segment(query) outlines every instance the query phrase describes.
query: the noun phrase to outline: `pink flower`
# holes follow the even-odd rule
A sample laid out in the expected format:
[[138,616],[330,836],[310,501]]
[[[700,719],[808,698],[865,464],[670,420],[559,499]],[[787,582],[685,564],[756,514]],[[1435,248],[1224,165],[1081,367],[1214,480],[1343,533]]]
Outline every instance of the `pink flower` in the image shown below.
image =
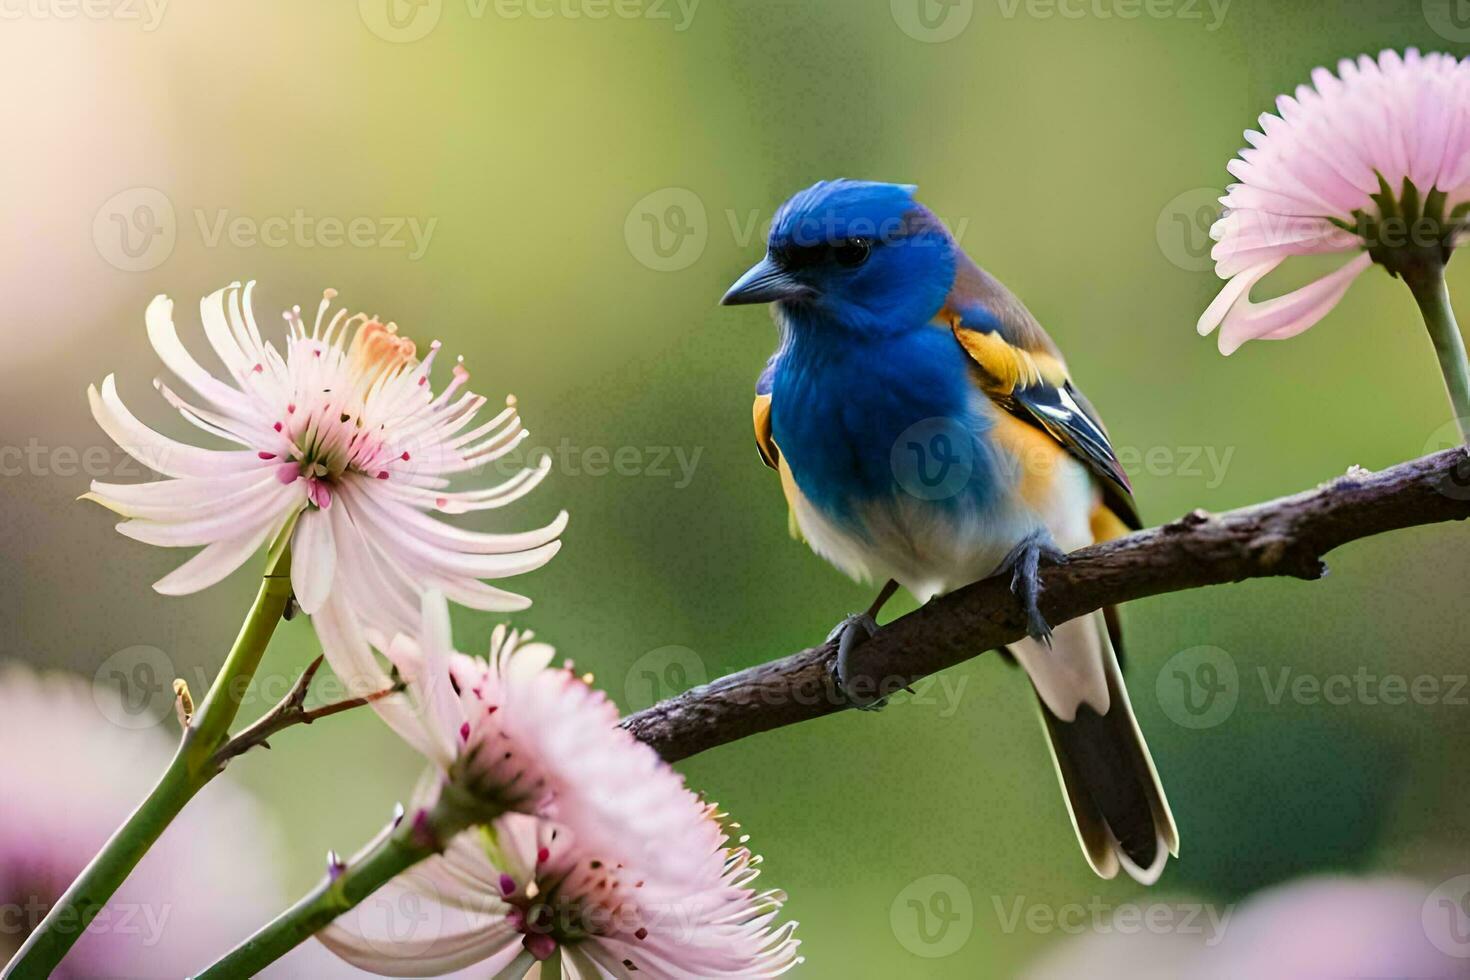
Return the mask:
[[[1386,877],[1363,879],[1336,876],[1307,879],[1261,892],[1243,906],[1224,943],[1210,953],[1200,974],[1206,980],[1232,980],[1243,976],[1268,980],[1331,980],[1342,977],[1465,977],[1470,967],[1462,957],[1465,940],[1451,931],[1455,924],[1447,924],[1439,936],[1442,919],[1429,917],[1441,910],[1430,907],[1432,888],[1405,878]],[[1436,938],[1447,943],[1458,938],[1458,949],[1437,949]]]
[[147,308],[148,337],[162,360],[192,391],[192,402],[156,381],[163,397],[199,429],[238,448],[206,449],[169,439],[144,425],[120,401],[112,375],[88,392],[95,420],[126,452],[167,479],[136,485],[93,483],[89,497],[127,518],[117,529],[129,537],[158,546],[203,548],[154,587],[170,596],[194,592],[222,580],[286,528],[291,526],[292,584],[298,603],[313,619],[335,670],[350,682],[376,685],[387,681],[361,641],[362,628],[412,629],[422,589],[434,588],[472,609],[504,611],[524,608],[530,601],[482,582],[538,569],[556,553],[566,514],[534,532],[500,535],[466,531],[431,517],[429,512],[456,513],[502,507],[532,490],[549,470],[549,459],[496,485],[450,491],[447,480],[502,458],[526,437],[513,403],[489,421],[475,421],[487,399],[464,390],[469,373],[458,363],[449,384],[436,395],[429,382],[439,343],[422,360],[393,324],[340,310],[327,317],[335,292],[328,289],[309,328],[297,308],[286,313],[285,355],[261,335],[250,304],[253,285],[236,283],[200,302],[205,335],[229,373],[227,382],[203,369],[180,341],[172,320],[172,301],[160,295]]
[[1461,878],[1452,879],[1437,889],[1405,878],[1322,876],[1281,885],[1251,896],[1237,909],[1233,904],[1187,900],[1156,901],[1147,907],[1120,906],[1115,920],[1096,923],[1089,934],[1057,944],[1022,975],[1027,980],[1066,980],[1083,975],[1100,980],[1243,980],[1343,980],[1347,978],[1462,978],[1470,974],[1464,908],[1446,908],[1447,900],[1461,898],[1466,886]]
[[[1447,250],[1463,238],[1461,206],[1470,201],[1470,62],[1411,49],[1403,56],[1388,50],[1375,61],[1366,56],[1340,62],[1336,76],[1321,67],[1312,73],[1313,83],[1277,100],[1278,115],[1261,115],[1261,132],[1246,132],[1249,147],[1228,168],[1238,180],[1222,200],[1226,212],[1212,230],[1217,274],[1228,282],[1197,324],[1202,336],[1220,327],[1219,348],[1227,356],[1251,339],[1283,339],[1303,332],[1328,315],[1358,276],[1377,260],[1395,270],[1394,252],[1409,249]],[[1249,298],[1253,288],[1290,256],[1343,252],[1352,258],[1336,271],[1294,292],[1258,304]]]
[[[156,730],[122,728],[109,720],[127,714],[122,699],[112,690],[60,672],[39,675],[20,665],[0,665],[0,914],[0,963],[4,962],[148,790],[169,761],[174,746]],[[244,937],[282,906],[286,896],[274,867],[280,834],[271,816],[233,782],[221,779],[202,793],[164,834],[64,959],[56,977],[176,978],[194,973]],[[327,977],[345,975],[334,960],[308,947],[293,952],[266,975]]]
[[432,763],[439,780],[495,817],[509,810],[549,816],[576,830],[580,842],[606,859],[630,863],[673,877],[695,873],[706,847],[688,820],[689,793],[680,777],[653,750],[619,727],[619,712],[610,700],[567,668],[550,666],[555,650],[527,634],[496,628],[486,660],[453,651],[447,602],[434,591],[424,596],[421,628],[416,639],[400,634],[388,641],[373,637],[405,682],[405,692],[373,702],[386,721]]
[[693,877],[667,879],[640,865],[616,863],[585,843],[567,826],[520,814],[505,815],[488,828],[459,834],[445,851],[380,889],[367,902],[317,935],[321,942],[353,965],[387,976],[433,976],[475,964],[494,977],[525,951],[539,961],[560,957],[563,976],[577,978],[695,979],[773,977],[799,963],[793,922],[775,925],[785,895],[752,890],[758,860],[744,846],[729,848],[714,810],[687,793],[678,810],[683,832],[666,846],[699,843],[700,869]]
[[779,974],[796,961],[792,926],[771,927],[784,897],[750,890],[755,860],[744,848],[729,849],[717,816],[654,751],[620,727],[614,704],[566,667],[551,666],[555,651],[531,636],[497,628],[485,660],[453,651],[447,603],[437,592],[426,593],[418,636],[370,637],[396,666],[405,690],[373,703],[390,725],[432,762],[430,777],[421,784],[414,812],[446,799],[480,827],[453,838],[446,852],[407,872],[321,936],[326,944],[355,965],[392,975],[434,975],[489,959],[492,975],[525,950],[541,961],[563,950],[570,976],[755,977]]

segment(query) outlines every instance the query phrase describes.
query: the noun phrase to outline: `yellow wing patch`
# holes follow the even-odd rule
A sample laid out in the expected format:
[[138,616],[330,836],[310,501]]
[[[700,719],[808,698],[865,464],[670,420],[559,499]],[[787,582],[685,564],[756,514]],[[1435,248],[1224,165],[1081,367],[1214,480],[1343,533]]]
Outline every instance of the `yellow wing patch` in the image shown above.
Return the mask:
[[777,469],[780,455],[773,438],[771,417],[772,411],[772,398],[770,394],[758,394],[755,398],[753,406],[753,419],[756,443],[762,459],[769,468]]
[[771,419],[772,411],[772,398],[770,394],[757,394],[753,406],[753,420],[756,443],[763,462],[780,474],[783,493],[788,503],[788,530],[792,538],[800,541],[804,540],[797,521],[795,506],[798,491],[793,475],[783,459],[773,436]]
[[[1101,424],[1085,398],[1073,386],[1061,357],[1046,350],[1027,350],[1008,341],[999,330],[969,329],[951,316],[948,320],[953,334],[975,366],[975,379],[979,388],[1008,413],[1045,430],[1059,444],[1114,487],[1119,497],[1126,498],[1131,492],[1129,481]],[[1123,499],[1119,513],[1132,512],[1132,505]]]
[[954,322],[952,329],[955,337],[982,372],[982,386],[990,393],[1004,397],[1017,389],[1044,384],[1059,387],[1068,381],[1067,371],[1059,359],[1045,352],[1026,351],[1009,343],[997,332],[986,332],[967,329]]
[[1100,502],[1095,508],[1090,516],[1090,524],[1094,542],[1099,543],[1113,540],[1127,536],[1131,532],[1127,523],[1120,517],[1105,503]]

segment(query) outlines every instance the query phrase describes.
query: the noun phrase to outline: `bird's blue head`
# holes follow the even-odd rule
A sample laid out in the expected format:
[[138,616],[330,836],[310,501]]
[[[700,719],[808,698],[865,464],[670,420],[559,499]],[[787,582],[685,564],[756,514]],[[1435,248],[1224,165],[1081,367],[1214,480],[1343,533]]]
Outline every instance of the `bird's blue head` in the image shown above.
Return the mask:
[[957,244],[940,221],[914,199],[914,186],[845,180],[818,183],[794,196],[778,211],[772,225],[766,257],[731,286],[722,302],[726,305],[779,303],[798,320],[813,319],[861,333],[887,333],[929,321],[942,307],[955,280]]

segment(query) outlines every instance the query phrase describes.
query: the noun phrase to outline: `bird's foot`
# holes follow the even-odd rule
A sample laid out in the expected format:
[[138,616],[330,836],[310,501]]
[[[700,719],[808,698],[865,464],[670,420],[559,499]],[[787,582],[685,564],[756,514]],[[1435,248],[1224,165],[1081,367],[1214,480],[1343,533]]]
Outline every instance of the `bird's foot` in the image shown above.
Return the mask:
[[842,620],[829,634],[826,642],[837,641],[838,649],[833,675],[837,688],[850,704],[860,710],[871,711],[881,710],[887,703],[887,698],[873,698],[873,692],[864,693],[851,675],[850,658],[853,650],[873,636],[879,629],[872,615],[865,613],[855,613]]
[[998,572],[1012,571],[1011,590],[1022,604],[1026,614],[1028,636],[1050,647],[1053,630],[1039,611],[1039,600],[1041,592],[1040,563],[1059,564],[1066,562],[1066,554],[1056,547],[1049,534],[1042,531],[1031,534],[1014,547],[1002,562]]

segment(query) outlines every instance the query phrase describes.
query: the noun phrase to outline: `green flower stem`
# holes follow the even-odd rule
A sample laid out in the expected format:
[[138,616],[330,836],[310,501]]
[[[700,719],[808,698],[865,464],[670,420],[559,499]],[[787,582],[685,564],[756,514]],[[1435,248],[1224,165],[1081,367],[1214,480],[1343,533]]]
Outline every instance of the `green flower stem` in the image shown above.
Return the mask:
[[[541,980],[562,980],[562,963],[560,951],[557,951],[546,960],[541,962]],[[525,976],[524,972],[521,976]]]
[[175,756],[151,792],[119,828],[55,904],[0,975],[7,980],[42,980],[50,975],[102,908],[186,804],[221,771],[213,756],[228,739],[228,730],[291,594],[289,540],[293,524],[288,524],[271,548],[263,581],[238,637],[199,710],[190,718]]
[[1470,367],[1463,338],[1452,307],[1442,264],[1435,264],[1420,274],[1404,276],[1415,297],[1434,345],[1463,440],[1470,445]]
[[[536,963],[534,956],[528,951],[524,950],[505,967],[496,974],[493,980],[522,980]],[[557,973],[555,977],[559,978],[559,959],[556,955],[543,964],[543,980],[550,980],[546,965],[555,962]]]
[[311,892],[199,975],[196,979],[252,977],[370,896],[393,878],[423,860],[442,851],[448,839],[477,821],[466,807],[455,803],[449,791],[431,808],[404,818],[347,866],[330,868],[327,877]]

